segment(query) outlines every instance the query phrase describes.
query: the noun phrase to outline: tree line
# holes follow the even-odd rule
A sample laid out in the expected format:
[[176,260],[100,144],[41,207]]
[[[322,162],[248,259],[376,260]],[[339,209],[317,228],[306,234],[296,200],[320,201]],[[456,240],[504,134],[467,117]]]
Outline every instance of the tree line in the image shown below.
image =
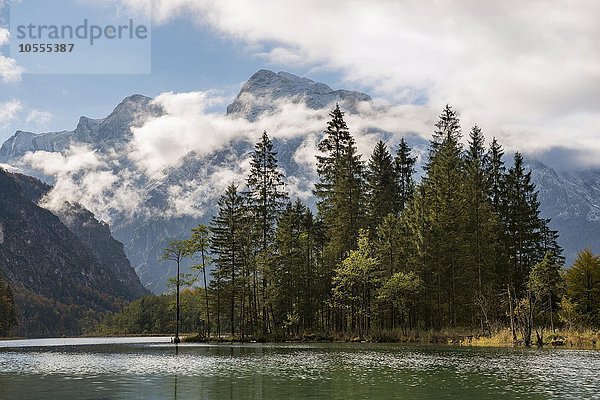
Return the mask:
[[557,232],[549,228],[549,220],[540,217],[538,195],[521,154],[517,152],[510,166],[505,165],[503,148],[494,137],[487,148],[482,130],[475,124],[469,132],[466,147],[463,143],[460,121],[452,107],[445,106],[436,124],[424,163],[424,175],[419,182],[414,181],[416,158],[404,138],[392,152],[383,141],[378,142],[368,160],[364,160],[344,119],[344,114],[338,106],[332,111],[315,161],[318,178],[313,191],[317,199],[316,213],[299,199],[290,199],[271,139],[265,131],[255,147],[245,185],[230,184],[218,201],[218,209],[209,226],[199,225],[188,239],[173,241],[165,251],[164,259],[178,262],[185,257],[196,258],[202,278],[201,286],[188,276],[176,275],[177,294],[180,285],[194,287],[193,292],[201,298],[197,324],[204,335],[247,337],[284,337],[312,333],[365,337],[381,335],[385,331],[432,330],[465,327],[489,334],[509,325],[516,341],[518,333],[528,345],[541,325],[553,328],[556,323],[599,325],[600,260],[588,250],[581,253],[574,267],[562,275],[563,259]]
[[11,287],[0,275],[0,337],[8,337],[13,327],[17,325],[17,320],[15,308],[14,295]]

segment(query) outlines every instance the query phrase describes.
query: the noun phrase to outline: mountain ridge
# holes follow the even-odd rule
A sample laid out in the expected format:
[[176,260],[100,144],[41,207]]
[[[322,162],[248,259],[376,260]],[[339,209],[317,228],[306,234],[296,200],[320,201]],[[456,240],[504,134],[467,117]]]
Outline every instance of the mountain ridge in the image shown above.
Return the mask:
[[[84,328],[82,320],[92,321],[105,311],[113,311],[117,309],[119,298],[126,302],[147,294],[136,275],[118,276],[125,271],[119,268],[118,253],[112,264],[107,263],[95,254],[101,243],[110,243],[107,239],[88,241],[86,245],[80,236],[65,225],[57,215],[37,205],[33,200],[48,190],[48,186],[32,178],[8,173],[0,169],[0,264],[0,273],[13,288],[18,316],[17,334],[29,337],[71,335],[81,334]],[[84,222],[89,225],[87,231],[98,232],[98,227],[91,218]],[[85,216],[91,217],[88,210]],[[72,222],[73,228],[78,223]]]
[[[145,286],[158,293],[164,291],[167,278],[173,274],[172,266],[158,263],[162,250],[169,240],[187,236],[190,229],[200,223],[209,223],[216,201],[214,188],[203,188],[195,200],[198,215],[168,215],[168,206],[183,192],[173,192],[173,188],[185,190],[192,184],[200,183],[224,169],[238,169],[252,152],[254,143],[247,139],[236,139],[204,158],[189,153],[182,165],[164,171],[164,179],[150,184],[142,180],[135,184],[144,185],[145,204],[158,212],[154,215],[134,217],[130,222],[120,218],[113,228],[113,235],[124,244],[126,253]],[[600,217],[597,206],[600,202],[600,171],[577,172],[570,176],[560,174],[550,167],[529,157],[533,178],[540,193],[541,210],[543,218],[552,218],[551,227],[559,231],[568,262],[572,262],[577,252],[588,243],[596,251],[600,250],[600,238],[595,239]],[[360,103],[371,102],[371,97],[364,93],[346,90],[333,90],[328,85],[283,72],[259,70],[245,83],[236,97],[227,108],[226,115],[232,118],[244,118],[252,122],[274,110],[273,104],[280,102],[304,104],[309,109],[323,110],[324,116],[337,101],[351,114],[360,112]],[[129,128],[134,124],[162,113],[148,96],[135,95],[127,98],[106,118],[94,120],[82,116],[76,129],[79,136],[72,134],[68,137],[83,137],[91,146],[103,151],[124,145],[131,134]],[[314,172],[297,163],[295,157],[307,137],[281,138],[274,135],[274,148],[279,154],[280,165],[290,179],[295,179],[305,191],[310,192],[310,183],[315,181]],[[416,136],[409,137],[415,153],[426,154],[427,141]],[[11,162],[19,157],[15,151],[7,158],[5,148],[9,148],[10,138],[0,148],[0,162]],[[378,129],[376,135],[387,140],[394,136]],[[65,146],[59,137],[53,148]],[[105,134],[99,136],[100,124],[106,128]],[[317,139],[326,125],[318,132],[314,132]],[[364,154],[363,159],[367,159],[370,154]],[[508,154],[505,159],[510,162]]]

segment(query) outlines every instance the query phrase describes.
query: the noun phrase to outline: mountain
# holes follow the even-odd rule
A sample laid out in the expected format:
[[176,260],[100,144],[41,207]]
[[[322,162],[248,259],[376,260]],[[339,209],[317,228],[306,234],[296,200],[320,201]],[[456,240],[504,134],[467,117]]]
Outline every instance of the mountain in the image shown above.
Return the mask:
[[[128,157],[127,146],[132,137],[131,126],[140,126],[151,118],[162,115],[164,111],[148,97],[136,95],[125,98],[106,119],[81,118],[73,131],[34,134],[18,131],[0,147],[0,163],[18,164],[18,160],[29,150],[62,151],[73,143],[85,144],[111,160],[109,168],[117,175],[133,176],[127,184],[139,191],[142,202],[139,212],[132,215],[117,211],[111,215],[112,235],[124,244],[124,251],[145,287],[156,293],[165,292],[167,279],[174,275],[173,265],[157,261],[169,240],[188,236],[190,229],[200,223],[209,224],[219,195],[218,183],[235,174],[238,183],[243,183],[243,166],[251,155],[256,140],[240,137],[232,139],[210,154],[201,156],[191,151],[179,166],[165,169],[157,179],[146,176],[136,169]],[[551,226],[560,232],[560,242],[570,263],[579,250],[588,244],[596,251],[600,251],[598,208],[600,204],[600,171],[574,172],[570,174],[558,173],[548,166],[530,159],[530,164],[540,195],[542,215],[552,219]],[[226,118],[244,118],[252,122],[277,111],[276,105],[295,103],[305,104],[311,110],[322,110],[324,117],[337,102],[350,114],[361,113],[361,104],[372,101],[366,93],[344,90],[335,90],[324,84],[283,72],[259,70],[243,85],[239,93],[227,109]],[[310,195],[315,178],[314,169],[298,161],[297,154],[312,140],[318,140],[324,128],[325,124],[311,138],[300,136],[279,136],[274,132],[274,147],[278,154],[280,166],[288,177],[295,194],[301,193],[309,204],[315,200]],[[406,137],[416,154],[426,154],[428,141],[415,134]],[[368,131],[372,136],[382,138],[393,146],[399,139],[399,135],[373,128]],[[93,204],[85,204],[93,211]]]
[[361,92],[344,90],[333,90],[326,84],[317,82],[285,72],[274,73],[268,70],[259,70],[244,84],[236,98],[227,108],[227,115],[240,116],[251,121],[256,120],[261,114],[275,110],[275,102],[283,100],[294,103],[304,103],[310,109],[326,109],[337,102],[343,105],[344,110],[351,113],[357,113],[356,106],[361,102],[371,102],[371,97]]
[[533,160],[528,162],[528,166],[532,171],[532,179],[537,186],[540,205],[541,215],[546,218],[551,218],[550,228],[558,230],[560,237],[559,242],[564,249],[564,253],[568,266],[576,259],[577,253],[586,247],[590,247],[594,252],[600,251],[600,171],[594,170],[587,170],[568,173],[558,172],[538,161]]
[[[91,212],[79,204],[64,203],[60,209],[53,212],[68,229],[76,235],[83,245],[89,249],[94,257],[101,263],[103,267],[111,271],[122,287],[126,287],[125,296],[120,296],[129,299],[134,299],[149,294],[144,288],[126,256],[123,244],[114,238],[107,223],[97,220]],[[32,177],[14,173],[10,174],[20,187],[24,197],[37,205],[52,187]]]
[[74,143],[91,145],[91,147],[103,150],[126,145],[131,136],[130,127],[139,125],[152,116],[161,114],[162,110],[151,104],[152,98],[136,94],[124,99],[113,111],[110,115],[102,119],[93,119],[81,116],[75,129],[71,131],[51,132],[38,134],[30,132],[18,131],[0,146],[0,163],[8,163],[18,159],[28,152],[33,151],[61,152],[68,148],[70,144]]
[[99,313],[116,310],[120,301],[132,300],[147,293],[125,257],[121,245],[111,237],[108,227],[95,220],[90,212],[77,206],[68,209],[62,217],[72,227],[73,232],[60,218],[49,211],[36,205],[35,201],[50,188],[33,178],[8,173],[0,168],[0,273],[13,289],[19,322],[16,334],[30,337],[38,336],[76,335],[81,333],[85,323],[93,320]]

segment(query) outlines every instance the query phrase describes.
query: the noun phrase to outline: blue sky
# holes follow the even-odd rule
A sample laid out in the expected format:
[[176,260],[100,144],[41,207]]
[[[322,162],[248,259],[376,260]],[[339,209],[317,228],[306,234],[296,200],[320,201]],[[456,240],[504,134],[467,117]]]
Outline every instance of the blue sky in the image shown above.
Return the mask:
[[[135,93],[154,97],[163,92],[181,92],[217,90],[224,96],[232,99],[237,93],[241,84],[260,68],[283,70],[303,75],[309,68],[296,68],[292,65],[282,65],[257,55],[243,43],[224,37],[211,29],[183,17],[171,22],[154,26],[152,34],[152,74],[112,75],[88,75],[84,74],[54,75],[23,74],[20,82],[0,83],[0,103],[17,100],[21,105],[21,109],[14,117],[0,125],[0,140],[4,141],[18,129],[39,132],[67,130],[74,129],[80,115],[96,118],[106,117],[123,98]],[[339,77],[334,73],[314,73],[311,78],[333,84],[339,84]],[[28,117],[33,110],[51,114],[50,118],[42,122],[28,121]],[[8,55],[8,46],[3,46],[4,52]],[[268,44],[264,44],[263,50],[268,49]],[[9,9],[4,9],[5,16]]]
[[[600,51],[598,43],[600,3],[594,0],[581,0],[576,3],[553,0],[428,1],[344,0],[287,0],[284,7],[279,0],[60,0],[114,7],[134,12],[151,5],[153,14],[152,75],[110,75],[20,76],[10,75],[12,61],[6,58],[6,47],[0,47],[0,140],[6,138],[16,129],[45,130],[73,129],[80,115],[103,118],[123,98],[135,92],[155,96],[164,92],[185,92],[218,89],[226,98],[232,98],[242,82],[260,68],[283,70],[324,82],[335,88],[363,90],[382,102],[394,105],[419,105],[396,123],[398,128],[422,124],[429,127],[444,105],[449,102],[459,111],[465,132],[477,122],[488,136],[497,136],[509,151],[519,150],[536,155],[565,153],[564,162],[575,167],[600,166],[600,109]],[[0,29],[0,44],[7,42]]]

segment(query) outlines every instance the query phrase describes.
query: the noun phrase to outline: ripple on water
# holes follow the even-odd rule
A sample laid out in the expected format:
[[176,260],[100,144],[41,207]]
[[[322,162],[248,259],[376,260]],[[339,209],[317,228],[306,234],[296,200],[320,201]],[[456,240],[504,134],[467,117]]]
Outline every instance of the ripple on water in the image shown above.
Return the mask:
[[98,393],[112,391],[116,386],[130,394],[146,388],[150,391],[172,384],[172,378],[177,376],[185,393],[197,393],[212,385],[229,387],[243,398],[246,385],[260,391],[276,390],[271,394],[280,396],[311,392],[312,397],[341,392],[371,397],[400,389],[416,398],[439,395],[493,397],[588,398],[597,395],[600,389],[600,352],[562,350],[486,349],[425,346],[325,344],[243,345],[187,345],[179,347],[179,353],[175,354],[173,347],[162,344],[137,344],[61,347],[0,350],[0,384],[3,378],[36,379],[47,382],[60,378],[62,385],[76,387],[85,383]]

